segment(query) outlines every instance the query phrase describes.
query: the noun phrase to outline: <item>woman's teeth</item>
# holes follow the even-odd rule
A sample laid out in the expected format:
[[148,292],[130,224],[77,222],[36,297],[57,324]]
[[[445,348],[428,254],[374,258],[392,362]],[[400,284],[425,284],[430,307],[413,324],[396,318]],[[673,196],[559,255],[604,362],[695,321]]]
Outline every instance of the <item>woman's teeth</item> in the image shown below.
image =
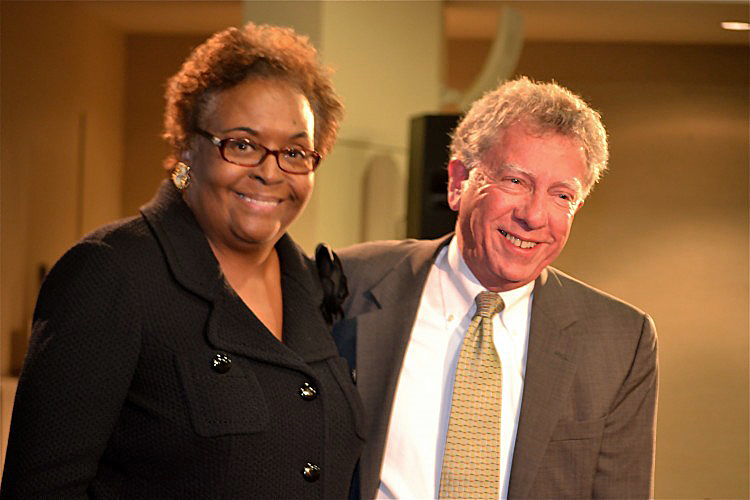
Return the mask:
[[271,207],[275,206],[279,204],[279,200],[262,200],[245,195],[241,193],[237,193],[240,198],[255,204]]
[[533,248],[538,243],[527,241],[522,240],[509,234],[505,230],[500,230],[501,234],[509,241],[516,246],[524,249]]

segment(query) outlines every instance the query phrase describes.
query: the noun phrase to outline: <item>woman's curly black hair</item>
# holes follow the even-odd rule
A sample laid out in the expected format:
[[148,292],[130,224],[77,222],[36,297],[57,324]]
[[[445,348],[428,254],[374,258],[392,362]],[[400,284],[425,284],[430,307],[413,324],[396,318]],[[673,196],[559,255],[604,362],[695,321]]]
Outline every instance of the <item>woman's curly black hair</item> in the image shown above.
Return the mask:
[[163,138],[170,144],[172,151],[163,164],[166,169],[171,170],[183,152],[189,150],[207,103],[214,93],[234,86],[251,77],[280,79],[296,86],[306,97],[310,103],[314,116],[314,148],[323,155],[330,151],[334,143],[343,114],[343,106],[339,97],[332,88],[330,71],[321,65],[316,50],[309,42],[307,37],[298,35],[290,28],[249,23],[241,29],[232,27],[214,34],[205,42],[193,50],[178,72],[168,80],[165,94],[166,102]]

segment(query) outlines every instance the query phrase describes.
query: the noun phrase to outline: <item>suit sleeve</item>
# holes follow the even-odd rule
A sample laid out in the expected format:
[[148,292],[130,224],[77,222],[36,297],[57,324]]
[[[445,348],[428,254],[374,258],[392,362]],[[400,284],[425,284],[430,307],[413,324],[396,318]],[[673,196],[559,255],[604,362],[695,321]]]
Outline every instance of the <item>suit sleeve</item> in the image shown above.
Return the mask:
[[653,483],[658,377],[657,344],[655,327],[651,318],[644,316],[639,340],[632,365],[619,391],[612,410],[606,419],[603,439],[598,460],[593,492],[593,498],[653,498]]
[[54,267],[42,286],[34,315],[32,336],[15,399],[1,493],[1,498],[62,497],[85,497],[88,485],[95,476],[99,462],[116,422],[134,372],[140,348],[140,334],[138,296],[123,265],[109,246],[94,242],[84,242],[73,247]]

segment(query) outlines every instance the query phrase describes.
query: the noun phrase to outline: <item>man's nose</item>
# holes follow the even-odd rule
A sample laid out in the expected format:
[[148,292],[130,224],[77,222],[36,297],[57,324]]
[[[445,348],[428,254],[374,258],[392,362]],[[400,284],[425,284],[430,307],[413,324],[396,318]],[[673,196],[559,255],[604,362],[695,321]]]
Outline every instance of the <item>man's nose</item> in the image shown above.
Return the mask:
[[518,223],[522,225],[525,229],[530,230],[536,229],[542,227],[546,224],[548,215],[546,204],[543,196],[535,191],[527,195],[522,202],[518,205],[514,211],[514,215]]

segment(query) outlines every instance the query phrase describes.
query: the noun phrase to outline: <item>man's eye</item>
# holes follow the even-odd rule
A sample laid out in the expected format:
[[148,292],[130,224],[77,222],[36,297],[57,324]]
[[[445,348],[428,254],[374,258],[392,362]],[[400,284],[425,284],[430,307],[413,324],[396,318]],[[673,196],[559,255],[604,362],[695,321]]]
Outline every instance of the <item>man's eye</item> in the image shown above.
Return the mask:
[[556,199],[559,205],[567,208],[571,208],[576,206],[576,200],[575,196],[567,193],[560,193],[555,195],[555,199]]

